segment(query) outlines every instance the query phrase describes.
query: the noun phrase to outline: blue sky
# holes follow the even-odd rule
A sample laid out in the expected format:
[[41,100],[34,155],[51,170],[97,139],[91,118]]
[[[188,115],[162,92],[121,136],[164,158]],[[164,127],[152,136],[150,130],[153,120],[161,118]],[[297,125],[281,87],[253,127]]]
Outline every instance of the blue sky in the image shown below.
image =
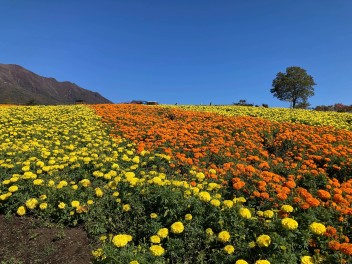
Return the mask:
[[134,99],[152,100],[168,104],[230,104],[244,98],[248,103],[259,104],[266,103],[270,106],[289,107],[289,103],[274,98],[270,92],[272,81],[279,71],[284,72],[287,66],[298,66],[304,68],[316,80],[315,95],[308,100],[312,106],[337,103],[352,104],[352,1],[348,0],[233,0],[229,1],[191,0],[83,0],[62,0],[58,1],[38,0],[0,0],[0,63],[18,64],[42,76],[55,78],[60,81],[71,81],[84,88],[98,92],[115,103],[130,101]]

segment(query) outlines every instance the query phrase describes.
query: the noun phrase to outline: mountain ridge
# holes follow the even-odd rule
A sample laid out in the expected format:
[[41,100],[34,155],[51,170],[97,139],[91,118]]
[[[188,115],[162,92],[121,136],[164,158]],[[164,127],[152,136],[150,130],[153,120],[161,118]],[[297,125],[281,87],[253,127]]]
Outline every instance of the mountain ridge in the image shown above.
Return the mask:
[[19,65],[13,64],[0,64],[0,104],[41,104],[48,105],[69,104],[73,104],[77,102],[82,102],[90,104],[98,104],[113,103],[98,93],[83,88],[69,81],[65,81],[61,82],[52,77],[43,77]]

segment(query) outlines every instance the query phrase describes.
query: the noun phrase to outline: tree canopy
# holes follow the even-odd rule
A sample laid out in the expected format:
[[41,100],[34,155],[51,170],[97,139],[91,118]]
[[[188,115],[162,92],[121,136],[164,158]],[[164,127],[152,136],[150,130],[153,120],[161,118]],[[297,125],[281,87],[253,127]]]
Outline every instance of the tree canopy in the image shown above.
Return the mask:
[[308,98],[314,95],[314,90],[313,86],[317,84],[313,81],[313,77],[307,74],[306,70],[296,66],[292,66],[287,68],[286,69],[286,73],[279,72],[276,76],[272,83],[272,89],[270,90],[274,97],[277,97],[279,100],[291,102],[292,108],[294,108],[299,105],[308,105]]

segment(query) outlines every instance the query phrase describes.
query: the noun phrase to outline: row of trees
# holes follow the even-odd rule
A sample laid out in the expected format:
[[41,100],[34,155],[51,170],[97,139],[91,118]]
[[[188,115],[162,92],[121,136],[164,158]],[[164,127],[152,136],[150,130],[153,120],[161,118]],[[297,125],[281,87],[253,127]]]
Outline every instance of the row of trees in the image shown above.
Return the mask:
[[352,105],[346,105],[339,103],[332,105],[324,105],[316,106],[314,109],[314,110],[319,111],[328,111],[345,112],[352,112]]

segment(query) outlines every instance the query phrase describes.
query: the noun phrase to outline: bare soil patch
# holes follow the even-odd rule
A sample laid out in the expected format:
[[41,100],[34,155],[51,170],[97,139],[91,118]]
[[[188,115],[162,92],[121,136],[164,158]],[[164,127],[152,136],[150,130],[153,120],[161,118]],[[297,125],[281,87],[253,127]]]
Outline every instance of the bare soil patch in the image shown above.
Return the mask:
[[92,262],[91,250],[89,240],[86,234],[82,228],[63,228],[50,224],[45,224],[33,218],[29,217],[5,216],[0,214],[0,264],[72,264],[88,264]]

